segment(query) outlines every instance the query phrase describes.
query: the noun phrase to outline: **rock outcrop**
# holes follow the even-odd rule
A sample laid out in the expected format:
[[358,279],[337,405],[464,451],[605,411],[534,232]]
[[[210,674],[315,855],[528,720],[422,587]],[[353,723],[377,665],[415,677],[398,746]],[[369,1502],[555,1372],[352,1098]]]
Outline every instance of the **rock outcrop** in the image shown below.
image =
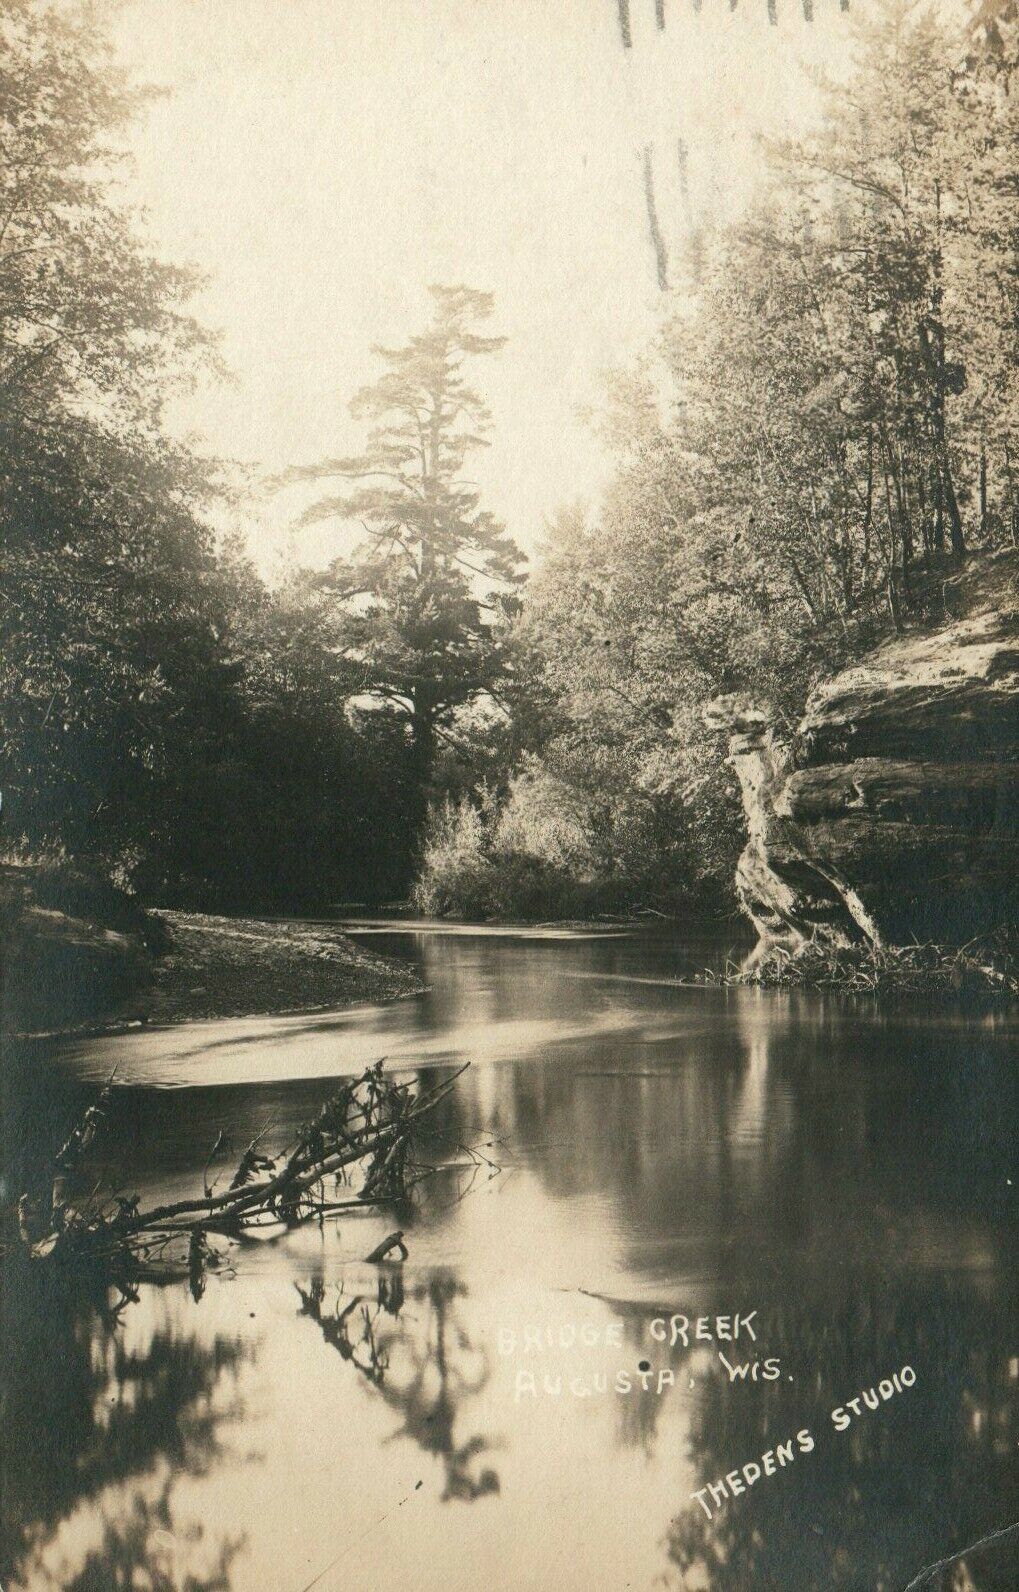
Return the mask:
[[935,941],[955,946],[1014,922],[1019,906],[1019,560],[1011,553],[988,558],[944,584],[945,621],[935,628],[895,637],[812,691],[794,738],[779,736],[765,713],[729,697],[717,700],[706,712],[708,724],[729,733],[729,761],[740,780],[749,838],[736,872],[740,900],[761,936],[750,967],[778,946],[793,954],[810,940],[832,943]]

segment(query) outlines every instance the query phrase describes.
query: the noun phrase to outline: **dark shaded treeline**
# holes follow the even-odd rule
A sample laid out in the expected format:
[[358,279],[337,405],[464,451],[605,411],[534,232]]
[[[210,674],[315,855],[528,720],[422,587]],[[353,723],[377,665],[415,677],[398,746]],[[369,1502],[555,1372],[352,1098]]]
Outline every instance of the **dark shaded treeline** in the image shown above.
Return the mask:
[[31,852],[56,847],[105,871],[149,900],[172,904],[236,907],[251,903],[281,907],[365,890],[382,894],[398,889],[407,862],[392,815],[407,777],[406,752],[386,719],[345,715],[342,670],[325,635],[322,614],[292,591],[269,592],[240,556],[215,552],[211,533],[187,498],[194,463],[165,444],[118,443],[88,420],[64,415],[51,430],[0,422],[0,456],[6,543],[4,682],[5,835]]

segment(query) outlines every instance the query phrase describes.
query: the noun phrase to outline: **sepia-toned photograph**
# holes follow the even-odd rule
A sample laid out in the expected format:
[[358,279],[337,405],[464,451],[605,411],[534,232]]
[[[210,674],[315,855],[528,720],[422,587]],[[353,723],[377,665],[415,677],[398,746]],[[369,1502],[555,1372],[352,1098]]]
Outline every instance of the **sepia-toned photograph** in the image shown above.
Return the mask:
[[1017,0],[0,0],[0,1592],[1017,1592],[1019,1572],[1019,11]]

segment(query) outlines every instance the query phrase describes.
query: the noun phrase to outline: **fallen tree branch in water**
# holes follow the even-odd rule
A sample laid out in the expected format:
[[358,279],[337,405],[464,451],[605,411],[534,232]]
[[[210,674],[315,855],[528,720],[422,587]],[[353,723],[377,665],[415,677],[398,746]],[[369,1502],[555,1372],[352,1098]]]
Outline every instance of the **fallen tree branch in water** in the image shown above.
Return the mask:
[[[175,1274],[189,1277],[194,1291],[201,1287],[206,1269],[220,1260],[209,1235],[236,1239],[251,1230],[275,1226],[289,1228],[324,1216],[365,1209],[406,1198],[416,1179],[409,1158],[416,1126],[446,1098],[469,1063],[425,1093],[383,1077],[381,1061],[335,1091],[300,1133],[296,1145],[272,1155],[262,1148],[268,1124],[248,1144],[226,1188],[217,1193],[208,1181],[211,1162],[225,1142],[221,1133],[202,1171],[202,1195],[143,1209],[138,1195],[103,1198],[99,1182],[81,1199],[74,1198],[74,1182],[82,1182],[85,1158],[106,1118],[113,1077],[67,1139],[35,1194],[23,1193],[17,1203],[17,1242],[31,1262],[82,1259],[103,1265],[119,1277],[136,1280]],[[324,1183],[332,1177],[336,1197],[341,1182],[350,1188],[350,1198],[330,1197]],[[362,1173],[359,1188],[349,1182],[355,1167]]]
[[382,1263],[394,1249],[398,1249],[402,1260],[408,1258],[409,1252],[403,1240],[403,1230],[398,1230],[388,1236],[365,1257],[365,1263],[370,1264]]

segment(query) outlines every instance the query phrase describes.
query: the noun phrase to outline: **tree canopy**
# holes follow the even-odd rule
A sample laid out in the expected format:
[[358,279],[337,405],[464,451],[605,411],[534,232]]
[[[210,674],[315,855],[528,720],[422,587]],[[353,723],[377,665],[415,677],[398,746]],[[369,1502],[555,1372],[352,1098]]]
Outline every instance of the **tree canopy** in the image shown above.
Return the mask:
[[124,162],[121,134],[148,96],[131,88],[112,63],[103,30],[91,6],[52,7],[34,0],[10,0],[0,21],[0,315],[0,399],[41,423],[56,401],[83,407],[115,424],[156,424],[168,391],[191,379],[212,350],[213,340],[189,311],[189,302],[198,278],[192,269],[160,260],[146,243],[142,219],[123,197],[118,180]]
[[229,488],[229,471],[169,436],[162,416],[168,395],[215,368],[215,341],[191,314],[195,272],[160,259],[147,241],[145,219],[126,200],[121,182],[123,130],[146,98],[124,81],[95,8],[12,0],[0,21],[0,516],[4,554],[4,632],[0,671],[4,845],[17,853],[57,850],[94,863],[152,900],[228,905],[289,904],[359,890],[398,891],[407,862],[392,807],[378,793],[402,791],[401,749],[371,726],[362,735],[343,712],[337,662],[318,594],[299,581],[270,593],[242,556],[220,545],[212,513]]

